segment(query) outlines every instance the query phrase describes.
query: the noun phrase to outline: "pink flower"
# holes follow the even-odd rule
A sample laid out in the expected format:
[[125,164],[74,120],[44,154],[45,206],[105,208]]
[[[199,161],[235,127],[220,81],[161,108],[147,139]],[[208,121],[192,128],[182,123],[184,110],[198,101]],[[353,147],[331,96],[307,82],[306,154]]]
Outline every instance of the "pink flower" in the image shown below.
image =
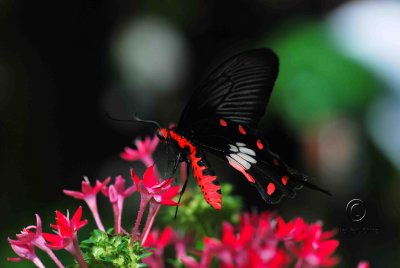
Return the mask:
[[122,227],[121,226],[121,221],[122,213],[123,209],[124,199],[130,196],[136,189],[134,185],[130,187],[126,188],[125,185],[125,180],[121,177],[123,176],[117,176],[114,185],[112,185],[108,187],[104,186],[102,190],[103,194],[108,197],[113,206],[114,217],[115,223],[115,232],[116,234],[120,233]]
[[97,204],[97,195],[100,190],[108,184],[111,179],[110,177],[109,177],[102,182],[96,180],[96,183],[94,187],[91,186],[89,181],[87,177],[84,177],[84,180],[82,182],[81,192],[68,190],[63,190],[64,193],[74,198],[84,200],[88,206],[91,211],[94,218],[99,229],[103,231],[105,230],[100,218],[98,211]]
[[51,250],[47,247],[46,242],[42,235],[42,227],[41,220],[38,214],[36,214],[36,226],[31,225],[23,229],[20,234],[17,234],[16,236],[18,240],[13,240],[9,239],[11,245],[19,246],[20,248],[29,249],[33,246],[35,246],[44,251],[51,257],[58,267],[64,267],[58,259]]
[[30,243],[25,243],[18,240],[13,240],[9,238],[8,239],[8,240],[13,250],[19,257],[9,258],[7,258],[8,261],[17,262],[19,262],[23,260],[28,260],[32,262],[38,267],[44,268],[45,267],[41,261],[37,256],[34,249],[34,245]]
[[[237,268],[268,267],[274,268],[277,267],[284,267],[290,260],[287,253],[283,249],[279,249],[276,243],[268,243],[269,240],[274,239],[271,237],[258,237],[258,231],[248,225],[243,229],[236,233],[234,229],[230,224],[224,223],[223,228],[222,241],[211,238],[206,238],[204,241],[204,249],[201,258],[201,262],[198,267],[208,267],[211,262],[212,256],[215,256],[220,262],[220,268]],[[182,262],[189,267],[195,267],[190,259],[182,259]]]
[[292,240],[299,241],[304,238],[307,225],[304,223],[303,219],[299,218],[297,218],[287,223],[285,223],[283,219],[279,216],[277,219],[277,224],[276,235],[279,239],[284,240]]
[[161,182],[158,182],[157,178],[154,173],[154,167],[152,166],[145,171],[144,176],[141,181],[132,168],[131,171],[131,175],[137,190],[141,193],[142,197],[150,198],[150,201],[161,204],[171,206],[175,206],[179,204],[172,200],[179,192],[179,186],[171,186],[173,179],[172,177]]
[[199,263],[190,256],[186,256],[185,251],[178,257],[186,267],[208,267],[207,265],[211,263],[211,258],[214,257],[220,262],[220,267],[223,268],[280,267],[305,267],[332,266],[336,264],[338,260],[333,254],[339,244],[337,240],[331,239],[335,232],[323,232],[322,227],[320,223],[312,224],[305,223],[301,218],[297,218],[287,223],[281,217],[275,218],[272,213],[264,212],[259,215],[253,214],[246,214],[242,215],[240,225],[236,228],[230,224],[224,223],[222,227],[222,236],[221,240],[213,238],[204,238],[204,248],[201,255],[201,262]]
[[329,256],[335,251],[339,244],[338,240],[330,239],[333,236],[334,232],[323,232],[321,223],[316,223],[309,226],[303,243],[301,247],[298,255],[300,259],[298,263],[306,263],[312,267],[319,266],[334,266],[339,260],[335,257]]
[[162,252],[165,248],[167,245],[171,243],[173,238],[174,238],[174,232],[172,228],[170,227],[166,227],[160,234],[159,230],[152,231],[147,237],[143,244],[144,247],[148,247],[153,248],[158,252]]
[[42,229],[41,220],[38,214],[36,214],[36,226],[31,225],[23,229],[22,229],[21,233],[16,235],[19,241],[23,242],[24,243],[31,243],[35,245],[36,246],[41,247],[45,246],[46,243],[42,236]]
[[357,267],[358,268],[369,268],[370,267],[369,262],[365,261],[360,261]]
[[150,232],[146,238],[143,244],[144,247],[154,248],[153,254],[150,256],[145,258],[143,261],[151,267],[162,267],[164,262],[163,255],[165,247],[173,242],[174,236],[174,230],[170,227],[166,227],[161,233],[157,230]]
[[127,188],[126,189],[125,182],[125,181],[122,176],[117,176],[115,180],[115,183],[109,187],[105,186],[102,189],[102,193],[107,197],[112,198],[109,194],[109,188],[112,186],[114,188],[116,196],[113,198],[117,199],[121,199],[123,200],[133,194],[136,189],[137,188],[133,185]]
[[42,222],[38,214],[36,214],[36,226],[31,225],[23,229],[22,230],[20,234],[17,234],[17,240],[25,244],[31,244],[39,248],[48,254],[53,261],[55,262],[58,267],[64,267],[50,248],[47,247],[46,241],[43,237],[42,232]]
[[[131,176],[134,183],[137,191],[141,194],[141,199],[139,211],[136,220],[133,230],[132,235],[132,239],[135,240],[141,237],[142,242],[146,240],[147,235],[148,235],[155,218],[159,210],[161,205],[165,205],[172,206],[178,205],[179,204],[172,200],[179,192],[179,186],[171,186],[173,179],[171,178],[165,180],[161,182],[158,181],[158,176],[156,176],[154,170],[154,166],[152,166],[147,168],[145,172],[142,180],[137,176],[133,169],[131,169]],[[144,211],[150,201],[150,206],[148,215],[147,220],[145,226],[141,235],[138,234],[139,227],[141,222]]]
[[152,137],[151,139],[148,135],[143,141],[139,139],[135,140],[136,149],[133,149],[129,147],[125,147],[125,151],[120,154],[121,158],[128,161],[136,161],[140,160],[141,161],[148,167],[153,165],[154,163],[152,156],[152,155],[156,148],[159,142],[159,140],[157,136]]
[[55,249],[64,249],[62,248],[68,249],[73,242],[73,241],[77,236],[77,231],[87,224],[87,220],[81,221],[82,211],[82,207],[79,207],[73,216],[71,220],[69,219],[69,215],[66,216],[59,211],[56,211],[56,224],[50,226],[54,229],[56,234],[43,233],[43,237],[49,242],[48,247]]

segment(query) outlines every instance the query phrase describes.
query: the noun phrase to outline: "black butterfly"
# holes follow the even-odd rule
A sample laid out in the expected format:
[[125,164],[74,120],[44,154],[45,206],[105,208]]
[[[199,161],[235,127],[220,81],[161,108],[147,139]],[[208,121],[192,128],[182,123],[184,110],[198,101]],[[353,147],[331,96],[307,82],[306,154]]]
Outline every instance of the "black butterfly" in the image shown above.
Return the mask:
[[275,53],[268,49],[254,49],[235,55],[224,62],[210,74],[193,95],[184,110],[177,126],[169,128],[159,128],[156,133],[162,141],[166,141],[174,145],[178,152],[175,168],[180,161],[186,161],[192,168],[199,185],[207,202],[216,209],[222,209],[222,199],[221,188],[216,175],[206,160],[205,152],[211,152],[237,170],[241,172],[248,181],[255,186],[262,197],[267,203],[274,204],[279,202],[283,196],[294,197],[296,191],[304,185],[324,192],[329,193],[307,182],[307,177],[286,165],[277,154],[270,151],[266,142],[259,137],[256,132],[257,126],[264,113],[278,73],[279,63],[278,58]]

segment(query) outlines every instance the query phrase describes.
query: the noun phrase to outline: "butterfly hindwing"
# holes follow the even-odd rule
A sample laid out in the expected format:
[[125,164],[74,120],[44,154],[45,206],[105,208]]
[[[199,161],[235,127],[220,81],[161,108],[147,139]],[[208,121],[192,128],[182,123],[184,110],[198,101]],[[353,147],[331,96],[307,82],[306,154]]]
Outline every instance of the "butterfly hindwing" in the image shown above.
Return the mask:
[[198,146],[214,154],[226,162],[235,169],[242,173],[243,177],[247,179],[251,184],[255,186],[262,197],[267,203],[274,204],[279,202],[283,196],[294,197],[297,190],[302,187],[302,182],[307,178],[288,166],[281,160],[279,156],[270,151],[269,147],[266,141],[258,137],[254,130],[244,125],[222,118],[218,120],[211,120],[206,124],[202,124],[201,130],[195,133],[193,137],[193,142]]

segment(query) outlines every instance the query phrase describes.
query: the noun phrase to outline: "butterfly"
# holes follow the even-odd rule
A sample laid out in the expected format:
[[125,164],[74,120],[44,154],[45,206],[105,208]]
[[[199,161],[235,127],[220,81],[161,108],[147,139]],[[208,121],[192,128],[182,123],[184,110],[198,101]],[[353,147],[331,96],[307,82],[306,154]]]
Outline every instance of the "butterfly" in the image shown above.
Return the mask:
[[159,139],[172,145],[177,153],[175,172],[178,163],[185,161],[190,166],[207,203],[217,210],[222,209],[222,194],[218,175],[214,172],[207,159],[207,153],[213,154],[241,173],[244,178],[257,189],[262,198],[269,204],[276,204],[285,196],[293,198],[298,190],[304,185],[328,194],[328,192],[308,182],[308,176],[302,174],[290,167],[276,154],[271,151],[266,141],[257,134],[257,127],[265,111],[278,74],[279,62],[277,55],[270,49],[261,48],[243,52],[229,58],[212,71],[200,85],[190,99],[186,106],[176,127],[165,128],[159,127],[156,132]]

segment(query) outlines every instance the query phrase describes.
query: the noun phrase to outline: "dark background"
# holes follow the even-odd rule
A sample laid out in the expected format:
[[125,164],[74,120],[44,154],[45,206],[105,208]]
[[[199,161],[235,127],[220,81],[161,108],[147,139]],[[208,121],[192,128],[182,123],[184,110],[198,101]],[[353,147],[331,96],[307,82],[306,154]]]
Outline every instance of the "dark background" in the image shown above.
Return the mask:
[[[103,115],[107,111],[119,118],[129,118],[136,112],[165,125],[178,119],[180,112],[200,78],[215,62],[234,51],[256,46],[264,36],[279,32],[283,24],[299,17],[322,23],[326,16],[345,1],[328,1],[324,0],[306,1],[194,1],[190,3],[170,1],[0,1],[0,113],[0,172],[1,184],[0,204],[3,209],[0,224],[1,263],[7,267],[23,267],[24,264],[5,264],[4,259],[12,255],[5,238],[12,237],[18,230],[34,221],[33,213],[38,212],[49,222],[55,209],[64,209],[72,204],[62,193],[62,189],[78,189],[82,174],[95,179],[104,179],[108,170],[114,175],[127,172],[129,165],[119,160],[118,153],[136,137],[152,134],[152,130],[141,126],[111,122]],[[363,133],[363,154],[368,160],[363,166],[362,177],[368,182],[357,190],[357,176],[354,190],[344,195],[335,195],[332,199],[304,189],[296,200],[289,200],[274,208],[289,219],[300,215],[311,221],[323,219],[326,229],[346,227],[379,228],[379,234],[337,234],[341,243],[339,253],[343,260],[341,267],[354,267],[360,259],[370,260],[374,267],[393,267],[400,262],[395,252],[399,250],[398,235],[399,218],[381,198],[389,191],[400,184],[390,184],[399,178],[398,172]],[[186,75],[175,89],[158,94],[145,94],[150,106],[144,110],[134,99],[127,101],[123,91],[130,88],[121,78],[113,56],[113,43],[118,33],[129,21],[147,14],[158,15],[175,27],[185,41],[189,61]],[[303,147],[311,137],[304,138],[308,124],[299,132],[284,119],[284,111],[275,110],[262,122],[261,127],[272,146],[289,163],[320,178],[312,158],[313,144]],[[345,205],[351,198],[362,198],[368,205],[367,219],[356,226],[346,218]],[[247,208],[265,206],[245,184],[241,193],[245,199]],[[386,178],[385,183],[378,183],[374,174]],[[330,189],[329,184],[320,179],[318,184]],[[354,122],[362,124],[362,119],[355,117]]]

